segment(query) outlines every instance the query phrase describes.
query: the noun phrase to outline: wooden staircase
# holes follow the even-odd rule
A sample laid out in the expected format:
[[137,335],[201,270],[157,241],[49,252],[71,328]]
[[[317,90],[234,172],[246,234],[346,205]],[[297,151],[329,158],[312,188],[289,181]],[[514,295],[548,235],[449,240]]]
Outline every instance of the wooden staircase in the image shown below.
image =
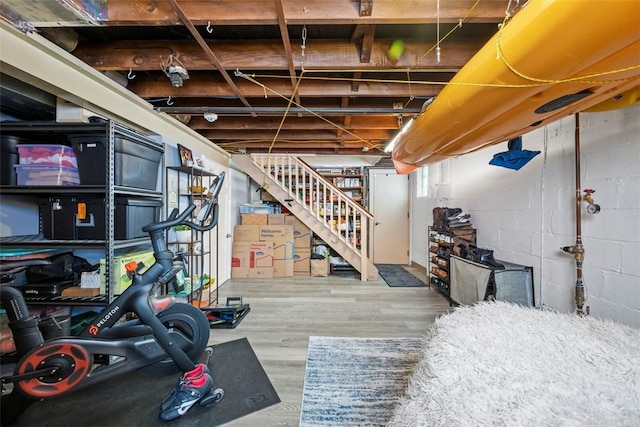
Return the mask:
[[320,175],[304,161],[294,155],[282,154],[254,154],[250,155],[233,155],[232,159],[240,168],[308,227],[360,273],[361,281],[378,279],[378,271],[372,261],[372,246],[369,234],[373,231],[373,215]]

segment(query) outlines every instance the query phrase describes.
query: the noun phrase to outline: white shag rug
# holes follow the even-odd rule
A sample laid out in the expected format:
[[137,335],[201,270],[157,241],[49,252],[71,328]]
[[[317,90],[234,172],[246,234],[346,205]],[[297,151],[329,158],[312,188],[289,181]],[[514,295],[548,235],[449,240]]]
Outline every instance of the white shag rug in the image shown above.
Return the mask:
[[526,308],[503,302],[494,302],[456,308],[453,313],[440,317],[429,332],[423,354],[409,382],[407,393],[396,408],[389,426],[574,426],[640,426],[640,331],[618,324],[593,318]]

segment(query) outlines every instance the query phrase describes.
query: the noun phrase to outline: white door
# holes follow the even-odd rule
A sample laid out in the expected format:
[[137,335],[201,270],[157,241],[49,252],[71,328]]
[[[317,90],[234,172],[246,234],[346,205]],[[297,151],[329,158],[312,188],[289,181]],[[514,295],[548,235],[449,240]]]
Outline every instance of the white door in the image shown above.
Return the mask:
[[[217,268],[219,281],[217,281],[218,287],[230,279],[232,244],[232,220],[233,216],[232,211],[231,195],[228,190],[219,196],[220,214],[219,224],[217,228],[218,243]],[[231,187],[229,182],[225,187],[227,189]],[[227,179],[229,178],[227,170]]]
[[232,213],[233,212],[232,199],[233,183],[232,174],[229,168],[222,168],[226,175],[224,184],[218,197],[219,211],[219,220],[216,229],[211,233],[215,235],[216,241],[212,262],[216,266],[213,270],[216,274],[216,283],[219,287],[226,281],[230,279],[231,259],[232,244],[231,240],[234,217]]
[[399,175],[392,169],[369,169],[369,180],[370,212],[374,215],[373,246],[373,261],[377,264],[409,264],[409,230],[410,226],[409,215],[409,175]]

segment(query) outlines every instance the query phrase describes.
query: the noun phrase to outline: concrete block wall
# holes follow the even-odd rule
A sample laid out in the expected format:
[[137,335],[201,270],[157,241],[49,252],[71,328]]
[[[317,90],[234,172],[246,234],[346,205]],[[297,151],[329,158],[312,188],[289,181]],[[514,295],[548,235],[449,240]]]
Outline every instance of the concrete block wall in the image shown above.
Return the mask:
[[[575,259],[559,250],[563,246],[574,245],[576,238],[575,211],[575,117],[571,116],[525,135],[523,141],[523,149],[542,151],[539,155],[518,171],[488,165],[494,154],[506,150],[506,143],[430,166],[430,193],[428,198],[412,198],[412,261],[428,266],[428,244],[426,238],[426,226],[432,223],[431,211],[434,206],[460,207],[471,214],[472,223],[478,229],[478,246],[494,249],[496,258],[534,267],[536,304],[567,312],[575,311],[574,292],[576,278]],[[585,251],[583,274],[588,306],[592,315],[640,328],[640,119],[640,106],[600,113],[580,113],[581,189],[595,189],[594,201],[601,205],[601,213],[593,215],[587,214],[582,203],[582,238]]]

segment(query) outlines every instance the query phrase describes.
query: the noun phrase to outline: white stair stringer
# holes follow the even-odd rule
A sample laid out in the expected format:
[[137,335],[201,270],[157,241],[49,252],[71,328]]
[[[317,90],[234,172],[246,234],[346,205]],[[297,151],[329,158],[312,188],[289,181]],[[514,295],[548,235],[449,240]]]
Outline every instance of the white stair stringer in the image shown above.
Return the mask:
[[[371,259],[372,249],[368,235],[373,223],[373,216],[357,203],[353,201],[340,190],[317,173],[307,164],[296,156],[284,154],[255,154],[251,155],[232,155],[233,161],[258,184],[265,186],[268,192],[317,235],[360,273],[361,281],[378,279],[378,271]],[[339,231],[337,227],[330,223],[336,216],[327,215],[316,207],[322,204],[321,200],[334,200],[338,206],[347,206],[344,214],[337,214],[337,224],[342,221],[355,224],[360,223],[360,245],[353,239],[349,239],[349,231]],[[332,206],[334,202],[326,202]]]

